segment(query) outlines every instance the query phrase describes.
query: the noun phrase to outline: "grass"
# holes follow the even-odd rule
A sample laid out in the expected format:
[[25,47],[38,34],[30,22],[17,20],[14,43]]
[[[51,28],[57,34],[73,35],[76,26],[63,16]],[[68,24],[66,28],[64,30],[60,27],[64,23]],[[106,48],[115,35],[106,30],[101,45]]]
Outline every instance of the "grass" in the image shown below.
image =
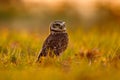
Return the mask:
[[59,59],[57,58],[51,59],[53,58],[47,57],[48,58],[43,58],[43,62],[39,64],[35,63],[35,61],[45,38],[48,34],[44,32],[45,33],[39,32],[20,31],[10,30],[5,28],[0,30],[0,80],[34,80],[32,79],[39,80],[97,80],[119,80],[120,70],[120,39],[119,35],[120,33],[117,29],[115,30],[105,30],[101,31],[97,29],[94,29],[86,32],[79,29],[75,30],[68,30],[70,40],[69,43],[68,49],[61,55]]

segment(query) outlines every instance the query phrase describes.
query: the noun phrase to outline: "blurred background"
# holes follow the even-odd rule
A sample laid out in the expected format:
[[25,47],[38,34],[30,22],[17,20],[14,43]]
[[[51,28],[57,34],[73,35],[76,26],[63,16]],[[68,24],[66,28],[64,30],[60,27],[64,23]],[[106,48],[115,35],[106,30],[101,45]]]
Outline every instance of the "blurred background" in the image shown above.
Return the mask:
[[0,28],[18,29],[18,30],[22,29],[31,30],[48,30],[48,25],[49,25],[51,21],[58,20],[62,20],[66,22],[68,27],[73,30],[79,28],[77,27],[87,30],[85,29],[89,30],[90,28],[97,27],[100,29],[112,29],[119,28],[120,24],[120,0],[0,0]]

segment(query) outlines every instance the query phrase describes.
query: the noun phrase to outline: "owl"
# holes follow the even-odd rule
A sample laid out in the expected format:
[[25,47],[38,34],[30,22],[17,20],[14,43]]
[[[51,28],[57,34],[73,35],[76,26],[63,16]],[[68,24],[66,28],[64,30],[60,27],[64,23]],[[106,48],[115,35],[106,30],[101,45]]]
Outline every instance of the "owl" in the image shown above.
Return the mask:
[[52,55],[57,56],[58,56],[62,54],[66,49],[68,45],[68,40],[69,42],[67,31],[66,33],[66,29],[65,22],[58,20],[59,21],[55,21],[50,24],[50,32],[49,36],[48,36],[43,44],[42,49],[38,56],[37,61],[38,63],[41,57],[44,57],[48,55],[49,56],[54,56]]

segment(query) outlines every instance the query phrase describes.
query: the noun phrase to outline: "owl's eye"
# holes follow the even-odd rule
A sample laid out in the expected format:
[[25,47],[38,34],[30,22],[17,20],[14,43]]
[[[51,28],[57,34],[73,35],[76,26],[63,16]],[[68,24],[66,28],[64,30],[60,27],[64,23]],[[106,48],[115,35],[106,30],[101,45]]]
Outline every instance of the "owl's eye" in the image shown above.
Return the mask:
[[55,24],[56,27],[59,27],[61,25],[59,24]]
[[55,24],[55,26],[60,26],[60,24]]
[[56,28],[60,26],[60,24],[55,24],[54,23],[53,28]]

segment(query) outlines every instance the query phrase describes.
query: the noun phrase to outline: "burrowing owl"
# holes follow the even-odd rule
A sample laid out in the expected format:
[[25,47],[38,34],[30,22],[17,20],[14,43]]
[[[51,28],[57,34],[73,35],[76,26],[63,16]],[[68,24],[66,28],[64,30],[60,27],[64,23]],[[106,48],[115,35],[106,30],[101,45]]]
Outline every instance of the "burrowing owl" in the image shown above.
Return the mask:
[[48,56],[54,55],[58,56],[66,50],[68,43],[69,38],[68,40],[68,33],[67,35],[66,29],[65,22],[61,21],[55,21],[51,23],[50,26],[50,33],[48,37],[47,38],[44,43],[41,51],[38,56],[37,63],[41,57],[41,56],[45,56],[50,55]]

